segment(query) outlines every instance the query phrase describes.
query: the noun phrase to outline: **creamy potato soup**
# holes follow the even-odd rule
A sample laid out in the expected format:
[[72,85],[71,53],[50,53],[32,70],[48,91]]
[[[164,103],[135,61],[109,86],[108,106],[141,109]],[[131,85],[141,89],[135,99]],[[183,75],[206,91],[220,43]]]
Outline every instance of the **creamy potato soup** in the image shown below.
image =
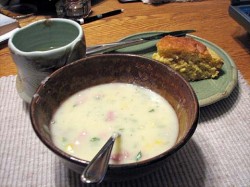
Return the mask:
[[150,158],[163,152],[172,147],[175,143],[177,139],[179,128],[177,116],[174,110],[168,102],[161,96],[150,90],[133,84],[117,83],[110,83],[89,88],[85,90],[78,92],[63,103],[54,116],[51,125],[52,138],[56,146],[68,153],[76,157],[90,161],[106,142],[113,133],[117,131],[121,135],[115,142],[111,156],[110,164],[120,164],[136,162]]

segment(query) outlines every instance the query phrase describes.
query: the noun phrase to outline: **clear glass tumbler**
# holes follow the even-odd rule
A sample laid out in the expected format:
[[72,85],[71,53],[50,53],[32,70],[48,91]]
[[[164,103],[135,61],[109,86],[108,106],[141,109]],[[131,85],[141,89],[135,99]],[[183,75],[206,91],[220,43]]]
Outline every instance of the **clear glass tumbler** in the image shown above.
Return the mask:
[[88,16],[91,11],[91,0],[65,0],[65,5],[64,3],[65,9],[65,13],[66,17],[71,18],[84,18]]

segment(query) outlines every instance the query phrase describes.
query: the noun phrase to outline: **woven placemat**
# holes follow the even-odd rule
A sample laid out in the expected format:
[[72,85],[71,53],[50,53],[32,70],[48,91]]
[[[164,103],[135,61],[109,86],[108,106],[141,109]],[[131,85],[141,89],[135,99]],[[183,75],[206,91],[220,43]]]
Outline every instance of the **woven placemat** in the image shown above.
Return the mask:
[[[132,187],[141,186],[155,187],[176,186],[194,187],[199,186],[221,186],[250,186],[250,161],[249,157],[250,141],[250,88],[239,72],[239,79],[238,84],[229,97],[209,106],[201,108],[201,114],[198,126],[193,136],[186,145],[169,159],[164,164],[161,168],[147,175],[140,178],[128,181],[116,182],[104,182],[96,186],[125,187],[126,186]],[[95,186],[82,184],[79,176],[65,167],[56,156],[45,147],[36,136],[32,128],[28,111],[28,107],[19,97],[15,88],[15,82],[16,76],[0,77],[0,156],[0,187],[16,187],[20,186],[31,187],[39,187],[90,186]]]

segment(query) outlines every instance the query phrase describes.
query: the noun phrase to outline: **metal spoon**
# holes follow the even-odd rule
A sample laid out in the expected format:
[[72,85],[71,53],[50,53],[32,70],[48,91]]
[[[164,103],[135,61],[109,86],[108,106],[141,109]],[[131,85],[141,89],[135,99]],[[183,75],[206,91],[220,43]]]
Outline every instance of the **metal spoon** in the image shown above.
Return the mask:
[[81,181],[85,183],[99,183],[103,180],[107,170],[110,157],[114,143],[117,137],[121,136],[120,135],[119,133],[114,133],[108,140],[106,143],[91,161],[88,165],[83,172],[81,176]]

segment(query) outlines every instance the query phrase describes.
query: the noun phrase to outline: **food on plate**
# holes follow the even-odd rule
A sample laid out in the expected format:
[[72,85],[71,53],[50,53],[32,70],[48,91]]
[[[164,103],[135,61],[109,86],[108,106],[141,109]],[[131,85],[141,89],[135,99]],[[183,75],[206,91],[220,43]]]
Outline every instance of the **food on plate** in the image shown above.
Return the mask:
[[163,63],[169,65],[173,69],[180,73],[186,80],[191,81],[206,79],[211,78],[217,78],[220,74],[221,69],[223,65],[223,61],[215,52],[208,48],[203,44],[190,37],[183,37],[165,36],[157,42],[156,46],[157,48],[157,52],[153,54],[152,58]]
[[122,83],[109,83],[92,87],[78,92],[65,101],[59,108],[53,117],[51,124],[52,139],[56,146],[73,156],[90,161],[106,142],[111,135],[115,132],[122,134],[116,141],[112,151],[110,163],[117,164],[131,163],[151,158],[171,148],[176,142],[179,131],[179,125],[177,116],[171,105],[160,95],[146,88],[132,84]]

